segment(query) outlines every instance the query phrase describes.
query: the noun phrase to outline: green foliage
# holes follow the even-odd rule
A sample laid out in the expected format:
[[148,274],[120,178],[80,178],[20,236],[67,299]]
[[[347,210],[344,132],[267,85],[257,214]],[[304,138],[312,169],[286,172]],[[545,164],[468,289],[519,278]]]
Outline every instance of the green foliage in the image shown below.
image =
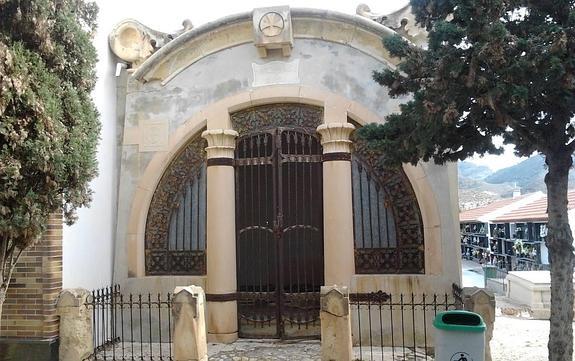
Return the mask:
[[551,268],[551,304],[549,350],[549,360],[573,360],[573,270],[575,263],[573,240],[567,214],[567,193],[569,170],[573,164],[572,155],[575,150],[575,0],[410,0],[417,21],[429,31],[427,49],[415,48],[397,36],[383,41],[392,56],[401,57],[397,70],[385,69],[375,74],[374,79],[388,88],[391,97],[410,96],[410,100],[401,106],[401,113],[389,116],[383,125],[369,125],[357,131],[359,136],[386,155],[382,161],[389,166],[398,166],[402,163],[433,160],[438,163],[465,159],[475,154],[498,153],[503,150],[493,145],[493,136],[502,136],[505,143],[515,145],[516,155],[529,156],[534,152],[543,153],[548,170],[545,178],[548,194],[548,233],[546,240]]
[[369,125],[359,130],[359,136],[368,140],[371,146],[382,149],[386,154],[386,161],[389,165],[433,159],[437,163],[464,159],[475,154],[498,153],[503,150],[493,145],[492,138],[497,135],[503,136],[505,142],[516,146],[517,155],[528,156],[537,151],[546,155],[571,154],[575,148],[575,128],[571,121],[575,113],[575,1],[463,0],[411,0],[417,21],[429,30],[429,41],[427,49],[414,47],[399,36],[384,39],[384,44],[391,54],[401,60],[397,70],[385,69],[374,74],[375,81],[389,88],[389,94],[394,97],[411,95],[411,101],[401,106],[401,113],[390,115],[384,125]]
[[96,150],[100,126],[97,112],[90,95],[95,83],[96,51],[91,42],[97,11],[96,5],[82,0],[0,0],[0,243],[7,251],[26,248],[36,240],[43,231],[50,213],[62,211],[68,224],[74,221],[76,208],[89,204],[91,198],[89,182],[97,173]]

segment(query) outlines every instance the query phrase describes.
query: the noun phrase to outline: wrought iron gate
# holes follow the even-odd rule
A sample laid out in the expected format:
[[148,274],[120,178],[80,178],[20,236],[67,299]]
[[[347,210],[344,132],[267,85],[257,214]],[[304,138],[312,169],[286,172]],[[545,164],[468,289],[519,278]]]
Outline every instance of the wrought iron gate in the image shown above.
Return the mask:
[[302,128],[274,128],[248,134],[239,139],[236,150],[236,202],[238,290],[238,314],[241,337],[273,337],[286,338],[319,337],[319,290],[324,281],[323,254],[323,210],[321,148],[314,129]]

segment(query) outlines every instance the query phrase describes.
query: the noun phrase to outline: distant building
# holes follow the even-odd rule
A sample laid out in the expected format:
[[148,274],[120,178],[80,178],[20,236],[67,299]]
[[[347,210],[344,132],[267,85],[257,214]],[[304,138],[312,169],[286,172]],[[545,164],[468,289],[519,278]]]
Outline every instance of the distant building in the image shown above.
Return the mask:
[[[547,247],[545,245],[545,239],[547,235],[547,197],[542,192],[538,192],[497,201],[485,206],[460,212],[461,245],[462,257],[482,263],[492,264],[505,271],[547,269],[549,264]],[[575,191],[570,191],[568,195],[569,202],[568,206],[569,218],[572,229],[575,221]]]

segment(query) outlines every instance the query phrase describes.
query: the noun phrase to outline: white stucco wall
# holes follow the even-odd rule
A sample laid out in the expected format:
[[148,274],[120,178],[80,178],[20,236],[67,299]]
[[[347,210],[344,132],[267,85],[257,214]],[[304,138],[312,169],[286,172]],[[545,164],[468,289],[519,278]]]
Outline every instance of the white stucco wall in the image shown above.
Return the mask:
[[[247,11],[257,7],[261,7],[287,4],[293,7],[308,7],[328,9],[353,14],[358,3],[347,0],[299,0],[295,1],[275,0],[248,0],[237,2],[223,0],[204,3],[175,0],[165,0],[160,3],[147,0],[97,0],[100,9],[98,32],[94,40],[100,60],[97,67],[98,80],[94,94],[94,99],[101,115],[102,129],[98,155],[99,167],[99,175],[92,183],[94,199],[90,207],[79,211],[79,220],[74,226],[64,228],[63,261],[63,287],[68,288],[74,287],[95,288],[111,284],[114,253],[114,240],[116,229],[117,188],[118,162],[116,116],[116,95],[115,60],[108,48],[107,37],[116,23],[126,18],[134,18],[151,27],[161,31],[172,32],[180,28],[182,19],[189,18],[197,26],[230,14]],[[374,12],[387,13],[398,9],[406,4],[407,0],[397,0],[391,2],[370,4]]]

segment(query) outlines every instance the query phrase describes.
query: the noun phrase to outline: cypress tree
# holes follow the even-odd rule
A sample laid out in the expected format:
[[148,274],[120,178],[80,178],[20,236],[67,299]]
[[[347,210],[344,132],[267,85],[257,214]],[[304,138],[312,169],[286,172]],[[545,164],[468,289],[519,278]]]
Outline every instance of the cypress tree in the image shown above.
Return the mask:
[[96,150],[100,125],[97,112],[90,95],[96,82],[95,67],[97,59],[92,37],[96,27],[97,8],[95,4],[81,0],[0,0],[0,314],[15,264],[23,251],[32,246],[39,239],[46,227],[49,215],[53,213],[62,214],[68,224],[74,223],[76,209],[89,204],[91,197],[89,181],[97,175]]
[[573,360],[573,278],[574,258],[573,239],[568,221],[567,207],[568,177],[575,145],[575,0],[410,0],[418,23],[429,31],[427,48],[415,47],[403,38],[396,36],[385,39],[384,44],[392,56],[401,59],[397,69],[385,69],[374,74],[375,80],[389,89],[389,94],[394,97],[409,96],[409,100],[401,106],[401,112],[388,116],[384,125],[369,125],[359,130],[358,135],[367,140],[369,145],[385,152],[383,162],[389,166],[432,160],[439,164],[465,159],[476,154],[500,154],[503,150],[493,144],[493,137],[501,136],[506,144],[513,144],[517,156],[529,156],[535,152],[543,154],[547,166],[546,183],[548,198],[548,235],[546,239],[551,269],[551,307],[549,349],[549,360]]

